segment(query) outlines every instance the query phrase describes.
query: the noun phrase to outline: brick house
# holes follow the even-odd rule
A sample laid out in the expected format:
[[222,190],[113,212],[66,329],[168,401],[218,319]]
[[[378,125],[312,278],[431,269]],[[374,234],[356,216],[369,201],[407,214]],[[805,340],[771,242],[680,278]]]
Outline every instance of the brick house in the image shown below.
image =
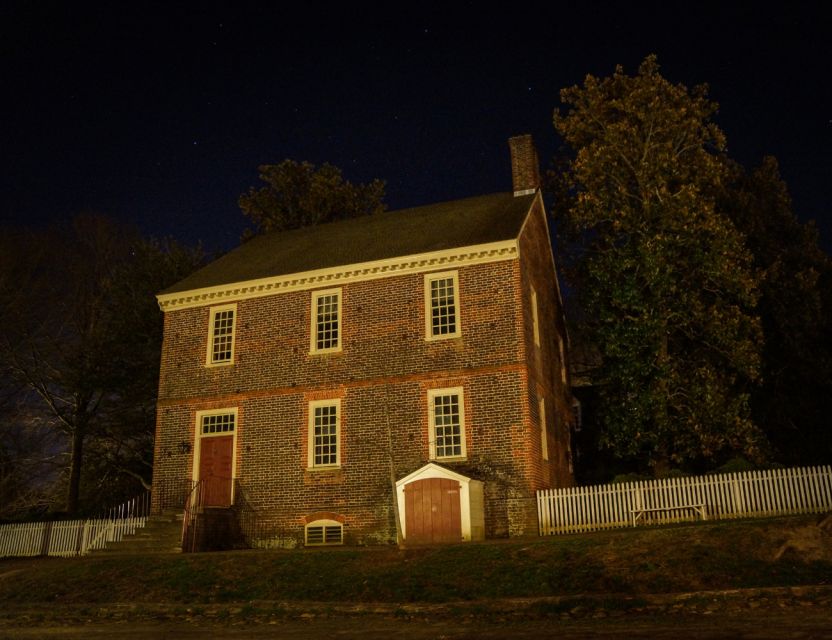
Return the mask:
[[244,502],[257,521],[256,545],[391,543],[401,538],[409,543],[455,541],[537,533],[535,490],[572,484],[569,430],[572,403],[565,362],[566,334],[545,212],[539,188],[538,160],[530,135],[510,139],[514,190],[256,237],[157,296],[165,318],[159,390],[152,505],[155,513],[180,505],[183,483],[202,481],[204,506],[222,509]]

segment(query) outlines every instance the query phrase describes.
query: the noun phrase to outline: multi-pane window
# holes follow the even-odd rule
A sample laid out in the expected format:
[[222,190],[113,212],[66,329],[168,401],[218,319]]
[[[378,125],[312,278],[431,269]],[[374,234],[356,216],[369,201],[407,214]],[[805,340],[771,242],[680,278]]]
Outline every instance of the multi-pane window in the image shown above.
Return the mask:
[[431,434],[431,457],[436,459],[447,458],[457,458],[466,456],[464,425],[464,417],[463,394],[461,388],[434,390],[429,392],[429,411]]
[[317,467],[338,466],[340,462],[339,440],[340,408],[340,400],[327,400],[310,403],[309,412],[309,467]]
[[308,524],[305,529],[306,537],[306,545],[338,545],[343,543],[343,524],[330,520],[317,520]]
[[203,415],[201,421],[201,434],[206,435],[233,432],[235,428],[236,417],[234,413],[223,413],[219,414],[211,414]]
[[429,274],[425,276],[426,320],[426,338],[431,339],[455,337],[460,336],[460,324],[458,298],[458,282],[457,271],[438,274]]
[[540,424],[541,446],[541,453],[543,460],[549,460],[548,449],[548,443],[547,428],[545,408],[545,398],[539,398],[539,416]]
[[211,309],[209,331],[208,364],[227,364],[233,362],[234,332],[236,305],[230,305]]
[[340,305],[341,289],[316,292],[312,293],[312,306],[311,315],[312,321],[311,338],[312,342],[311,347],[311,352],[335,351],[340,349]]

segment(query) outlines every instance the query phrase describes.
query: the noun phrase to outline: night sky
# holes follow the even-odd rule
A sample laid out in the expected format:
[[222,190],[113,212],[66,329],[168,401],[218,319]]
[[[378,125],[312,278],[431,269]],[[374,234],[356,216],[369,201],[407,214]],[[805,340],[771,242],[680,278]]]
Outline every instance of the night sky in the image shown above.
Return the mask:
[[237,245],[245,221],[236,204],[238,195],[257,182],[257,165],[289,158],[337,164],[351,181],[387,180],[387,205],[393,209],[510,189],[507,137],[526,132],[534,134],[544,166],[560,144],[551,124],[560,88],[582,82],[584,74],[609,75],[618,63],[633,73],[646,54],[657,53],[665,77],[692,86],[706,81],[721,108],[717,121],[726,133],[731,156],[749,166],[768,153],[777,156],[801,220],[816,219],[827,251],[832,245],[832,217],[826,196],[832,176],[832,23],[820,3],[789,3],[772,13],[756,2],[740,8],[698,2],[613,4],[549,2],[545,11],[530,3],[502,3],[500,11],[483,9],[483,3],[464,3],[381,10],[346,2],[338,9],[287,9],[280,3],[88,3],[5,2],[0,9],[0,78],[4,97],[0,107],[0,217],[3,223],[42,224],[91,209],[137,224],[145,232],[223,250]]

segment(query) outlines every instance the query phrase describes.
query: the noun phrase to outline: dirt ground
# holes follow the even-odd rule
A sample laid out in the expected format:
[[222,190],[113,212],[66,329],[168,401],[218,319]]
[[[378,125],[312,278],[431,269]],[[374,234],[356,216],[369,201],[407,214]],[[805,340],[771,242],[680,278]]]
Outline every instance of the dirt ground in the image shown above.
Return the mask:
[[623,638],[670,640],[695,638],[699,640],[832,639],[832,610],[796,607],[783,611],[689,616],[631,617],[573,621],[535,620],[488,624],[473,621],[461,623],[445,620],[433,622],[400,620],[376,616],[274,621],[260,625],[194,624],[179,622],[145,622],[93,623],[74,626],[0,628],[0,638],[18,639],[93,640],[108,638],[129,640],[148,639],[234,638],[302,640],[313,637],[372,640],[477,640],[558,638],[564,640],[581,640],[593,638]]

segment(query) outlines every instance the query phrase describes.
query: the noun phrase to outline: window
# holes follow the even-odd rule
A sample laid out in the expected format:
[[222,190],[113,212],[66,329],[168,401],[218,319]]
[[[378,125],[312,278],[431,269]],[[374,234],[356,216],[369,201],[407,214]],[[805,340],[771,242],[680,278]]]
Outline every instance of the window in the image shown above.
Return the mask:
[[567,380],[567,371],[566,367],[565,354],[564,343],[562,337],[558,335],[558,343],[560,362],[561,378],[563,383],[566,384]]
[[580,401],[576,398],[573,398],[572,406],[573,422],[575,432],[580,432],[582,428],[582,409]]
[[312,292],[311,321],[311,353],[333,352],[340,350],[340,321],[341,311],[340,307],[341,289]]
[[340,399],[309,402],[309,447],[308,464],[309,468],[336,467],[340,465]]
[[235,413],[219,413],[215,414],[203,414],[201,417],[201,435],[207,435],[229,433],[233,432],[235,428],[236,417]]
[[425,279],[425,304],[426,336],[427,340],[457,337],[461,335],[458,299],[458,275],[456,271],[436,274],[426,274]]
[[545,398],[539,398],[539,415],[541,439],[541,450],[542,460],[549,460],[548,449],[547,427],[545,409]]
[[540,347],[540,336],[538,316],[537,292],[532,287],[531,292],[531,300],[532,310],[533,328],[534,342],[536,346]]
[[428,392],[429,417],[430,429],[430,459],[462,458],[466,456],[463,391],[461,387],[456,388],[432,390]]
[[207,365],[215,365],[233,364],[234,355],[235,320],[236,310],[236,305],[226,305],[221,307],[215,307],[210,310],[209,331],[209,338],[207,350]]
[[317,520],[306,525],[305,530],[305,544],[308,546],[331,545],[339,545],[343,543],[343,524],[332,520]]

